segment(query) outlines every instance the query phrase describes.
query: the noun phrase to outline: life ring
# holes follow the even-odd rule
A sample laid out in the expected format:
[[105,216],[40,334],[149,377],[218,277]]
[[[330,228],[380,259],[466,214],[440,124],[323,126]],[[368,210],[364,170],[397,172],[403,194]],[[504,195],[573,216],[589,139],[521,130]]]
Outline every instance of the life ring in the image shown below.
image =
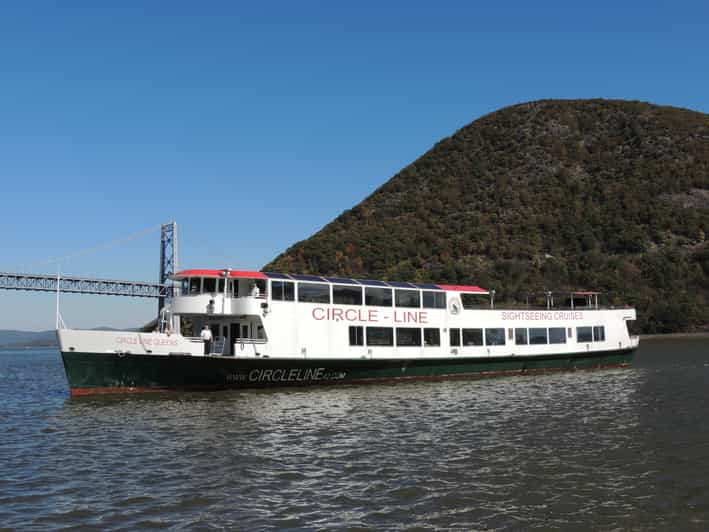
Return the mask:
[[448,304],[449,312],[453,315],[457,315],[460,313],[462,305],[460,299],[456,297],[455,297],[451,299],[450,300]]

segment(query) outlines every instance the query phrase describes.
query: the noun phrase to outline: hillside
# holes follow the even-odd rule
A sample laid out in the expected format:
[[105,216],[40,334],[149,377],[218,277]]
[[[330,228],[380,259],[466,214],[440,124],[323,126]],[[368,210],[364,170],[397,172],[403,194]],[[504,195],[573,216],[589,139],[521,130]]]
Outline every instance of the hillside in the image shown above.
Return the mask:
[[497,290],[498,300],[522,299],[525,293],[551,289],[600,289],[606,291],[612,304],[629,303],[638,307],[641,332],[650,333],[703,330],[709,323],[709,115],[681,109],[628,101],[592,100],[559,101],[547,100],[512,106],[480,118],[439,143],[361,202],[305,241],[299,242],[265,266],[263,270],[456,283],[473,283]]
[[8,330],[0,330],[0,349],[5,349],[27,347],[44,347],[57,345],[56,332],[53,330],[34,332],[30,331]]

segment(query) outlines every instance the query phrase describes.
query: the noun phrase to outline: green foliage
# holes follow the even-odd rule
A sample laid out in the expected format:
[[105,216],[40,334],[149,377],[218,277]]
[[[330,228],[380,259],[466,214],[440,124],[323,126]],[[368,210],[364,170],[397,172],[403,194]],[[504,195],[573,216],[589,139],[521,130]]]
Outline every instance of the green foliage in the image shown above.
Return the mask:
[[360,204],[347,211],[310,238],[295,245],[266,266],[264,270],[479,285],[496,289],[500,301],[521,297],[528,292],[565,288],[605,290],[614,304],[631,304],[637,306],[641,332],[668,332],[697,330],[709,326],[709,248],[706,241],[709,224],[709,117],[701,113],[637,102],[598,100],[555,101],[547,100],[510,107],[483,117],[445,139],[382,186]]

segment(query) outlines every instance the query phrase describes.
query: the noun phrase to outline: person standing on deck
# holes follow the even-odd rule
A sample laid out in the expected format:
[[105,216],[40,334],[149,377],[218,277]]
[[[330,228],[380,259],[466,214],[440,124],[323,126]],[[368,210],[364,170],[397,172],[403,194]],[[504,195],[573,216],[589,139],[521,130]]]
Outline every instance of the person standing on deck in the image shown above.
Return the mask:
[[204,354],[209,354],[211,350],[212,337],[212,333],[207,324],[205,324],[201,332],[200,336],[204,343]]
[[253,297],[259,297],[260,292],[259,288],[255,282],[251,285],[250,295]]

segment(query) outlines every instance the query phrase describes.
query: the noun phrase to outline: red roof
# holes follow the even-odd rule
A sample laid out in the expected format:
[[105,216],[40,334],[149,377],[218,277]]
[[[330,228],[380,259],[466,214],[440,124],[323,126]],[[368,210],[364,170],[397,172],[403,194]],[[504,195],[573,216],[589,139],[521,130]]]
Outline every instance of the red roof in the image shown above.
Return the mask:
[[[226,270],[222,269],[218,270],[206,269],[191,269],[180,271],[173,275],[173,279],[178,279],[190,277],[213,277],[220,278],[224,277],[224,273]],[[260,272],[231,270],[228,277],[235,278],[267,279],[266,275]]]
[[477,286],[453,285],[436,284],[438,287],[444,290],[449,291],[454,291],[463,292],[485,294],[490,293],[486,290]]

